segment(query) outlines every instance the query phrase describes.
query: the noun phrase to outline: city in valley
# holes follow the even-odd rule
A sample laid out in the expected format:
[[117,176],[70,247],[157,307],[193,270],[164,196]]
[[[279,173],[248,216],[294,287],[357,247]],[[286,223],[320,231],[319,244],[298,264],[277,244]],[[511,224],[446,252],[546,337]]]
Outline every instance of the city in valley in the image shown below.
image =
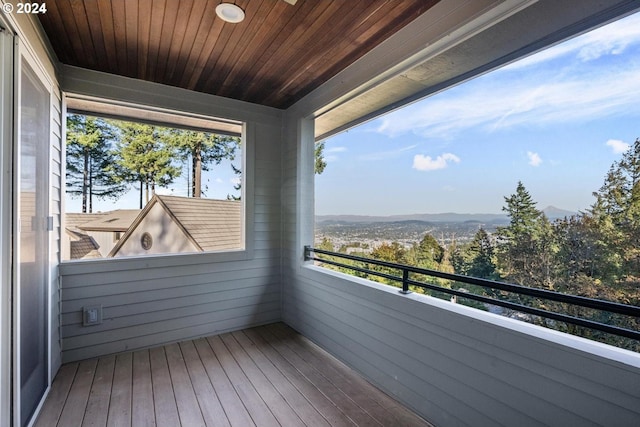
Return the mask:
[[[369,253],[374,249],[384,243],[396,242],[407,249],[419,242],[427,234],[433,236],[444,249],[454,244],[458,245],[469,243],[480,228],[491,234],[495,233],[497,227],[509,225],[509,219],[507,215],[501,214],[472,214],[443,213],[439,214],[422,214],[383,216],[343,215],[324,215],[316,216],[315,239],[316,247],[325,239],[331,243],[335,251],[346,253],[356,252]],[[550,206],[542,210],[549,220],[567,217],[576,213]]]

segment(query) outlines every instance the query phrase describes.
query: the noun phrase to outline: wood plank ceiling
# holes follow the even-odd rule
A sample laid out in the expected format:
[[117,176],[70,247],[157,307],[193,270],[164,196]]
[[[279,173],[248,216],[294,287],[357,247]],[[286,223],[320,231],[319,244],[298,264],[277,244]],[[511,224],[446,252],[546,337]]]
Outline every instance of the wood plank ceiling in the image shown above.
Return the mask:
[[298,0],[294,6],[282,0],[235,0],[246,12],[246,20],[237,24],[226,23],[216,16],[215,9],[221,0],[56,0],[47,2],[48,13],[38,16],[60,61],[65,64],[146,80],[279,108],[287,108],[433,6],[439,0]]

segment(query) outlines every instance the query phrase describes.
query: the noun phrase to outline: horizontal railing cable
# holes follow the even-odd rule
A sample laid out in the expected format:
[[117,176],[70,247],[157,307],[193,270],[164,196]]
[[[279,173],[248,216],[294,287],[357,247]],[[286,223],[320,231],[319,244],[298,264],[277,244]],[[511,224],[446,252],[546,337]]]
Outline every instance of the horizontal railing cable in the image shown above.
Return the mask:
[[[510,292],[516,294],[530,296],[633,317],[640,317],[640,307],[628,305],[585,297],[560,293],[543,289],[531,288],[525,286],[472,277],[383,261],[319,249],[305,246],[305,260],[319,262],[366,274],[370,274],[400,283],[405,294],[409,292],[409,285],[503,307],[517,311],[593,329],[633,339],[640,340],[640,331],[623,328],[586,319],[524,305],[512,302],[444,287],[415,280],[409,279],[409,273],[419,274]],[[396,269],[402,272],[402,277],[315,256],[311,254],[324,255]]]

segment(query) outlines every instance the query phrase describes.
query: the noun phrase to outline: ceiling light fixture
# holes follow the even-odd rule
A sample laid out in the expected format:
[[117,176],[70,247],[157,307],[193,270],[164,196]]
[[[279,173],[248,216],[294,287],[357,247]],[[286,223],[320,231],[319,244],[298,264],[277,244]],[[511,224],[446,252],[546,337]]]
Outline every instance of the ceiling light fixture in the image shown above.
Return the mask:
[[244,20],[245,16],[244,10],[235,4],[229,3],[220,3],[216,8],[216,13],[218,17],[227,22],[232,23],[238,23]]

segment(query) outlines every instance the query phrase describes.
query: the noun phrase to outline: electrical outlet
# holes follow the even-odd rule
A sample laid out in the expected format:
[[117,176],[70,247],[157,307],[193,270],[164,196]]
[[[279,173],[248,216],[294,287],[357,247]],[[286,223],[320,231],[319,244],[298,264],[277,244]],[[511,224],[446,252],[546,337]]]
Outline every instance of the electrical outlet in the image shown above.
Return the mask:
[[91,306],[83,307],[83,326],[88,326],[97,325],[102,323],[102,306],[100,305]]

